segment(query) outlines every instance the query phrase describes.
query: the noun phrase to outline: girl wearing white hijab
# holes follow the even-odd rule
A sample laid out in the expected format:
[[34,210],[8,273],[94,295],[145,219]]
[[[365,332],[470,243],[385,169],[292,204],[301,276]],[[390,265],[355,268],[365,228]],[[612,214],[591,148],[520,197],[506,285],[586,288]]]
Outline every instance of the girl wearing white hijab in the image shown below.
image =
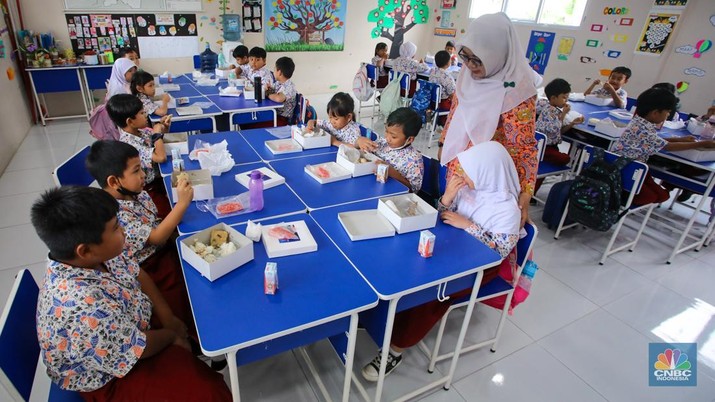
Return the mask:
[[[513,251],[519,239],[520,223],[520,210],[517,202],[520,192],[518,176],[510,155],[502,145],[494,141],[487,141],[478,144],[456,156],[464,170],[464,174],[452,176],[440,201],[439,206],[444,222],[466,231],[495,251],[503,258],[502,265],[516,273],[516,255]],[[452,300],[458,300],[471,293],[471,288],[451,295],[447,301],[441,302],[436,300],[398,313],[395,318],[386,374],[391,372],[402,362],[402,351],[418,343],[444,315],[449,308]],[[362,369],[363,377],[369,381],[377,381],[380,359],[379,355]],[[502,267],[495,267],[485,271],[481,284],[485,284],[494,279]],[[465,250],[450,250],[454,252],[465,252]]]
[[134,73],[137,69],[137,67],[133,61],[128,58],[119,58],[114,63],[110,77],[106,99],[108,99],[117,94],[131,94],[130,85],[131,80]]
[[440,143],[442,164],[448,166],[448,178],[460,170],[460,161],[456,158],[458,154],[476,144],[492,140],[501,143],[511,155],[519,178],[521,191],[519,198],[522,227],[528,216],[528,204],[534,189],[538,163],[534,133],[535,125],[536,76],[528,64],[511,22],[504,12],[482,16],[472,21],[467,31],[457,45],[458,53],[464,65],[457,79],[456,94]]
[[417,73],[425,72],[429,71],[429,67],[421,61],[418,61],[414,59],[417,49],[417,47],[414,43],[407,41],[400,46],[400,57],[394,60],[392,65],[395,72],[409,73],[411,82],[409,97],[413,95],[416,88]]

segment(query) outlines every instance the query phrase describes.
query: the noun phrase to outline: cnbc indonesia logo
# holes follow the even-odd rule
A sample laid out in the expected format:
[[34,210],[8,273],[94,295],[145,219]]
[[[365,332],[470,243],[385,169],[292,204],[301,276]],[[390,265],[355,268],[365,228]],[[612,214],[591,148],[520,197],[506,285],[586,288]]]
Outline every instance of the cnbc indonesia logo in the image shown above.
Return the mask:
[[[653,362],[650,380],[650,386],[692,386],[696,385],[697,378],[696,373],[696,363],[695,359],[697,355],[696,344],[659,344],[655,343],[650,345],[650,361]],[[658,353],[658,349],[663,352]],[[693,361],[689,361],[692,357]]]

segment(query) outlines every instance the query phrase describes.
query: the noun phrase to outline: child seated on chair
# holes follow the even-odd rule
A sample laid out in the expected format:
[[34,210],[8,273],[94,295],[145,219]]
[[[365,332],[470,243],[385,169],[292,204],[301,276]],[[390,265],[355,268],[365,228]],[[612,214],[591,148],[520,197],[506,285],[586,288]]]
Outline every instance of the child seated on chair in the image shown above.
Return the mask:
[[594,87],[601,83],[600,79],[593,80],[591,84],[584,93],[585,96],[590,94],[613,98],[615,108],[625,108],[627,103],[627,93],[623,88],[630,78],[632,73],[630,69],[624,66],[620,66],[613,69],[610,74],[608,80],[601,88],[594,90]]
[[446,45],[444,50],[449,54],[450,58],[450,63],[453,67],[458,65],[458,56],[457,54],[455,45],[453,41],[447,41]]
[[163,319],[161,311],[165,304],[151,279],[138,265],[136,261],[124,247],[124,232],[117,219],[118,203],[108,192],[89,187],[65,186],[46,191],[32,206],[31,219],[36,232],[49,249],[47,270],[38,297],[36,323],[41,355],[50,379],[63,389],[80,392],[85,400],[103,401],[114,400],[150,401],[173,400],[231,401],[231,394],[220,374],[215,372],[191,354],[185,326],[175,318]]
[[237,65],[232,65],[229,67],[235,69],[235,74],[237,78],[246,78],[250,72],[249,57],[249,49],[243,45],[239,45],[233,50],[232,55],[236,61]]
[[291,79],[295,69],[295,65],[292,59],[288,57],[280,57],[275,64],[275,72],[276,84],[269,87],[269,94],[266,96],[271,100],[276,102],[283,103],[283,107],[277,111],[277,126],[285,126],[289,124],[294,115],[296,104],[296,97],[297,93],[295,85]]
[[[613,145],[611,151],[620,155],[646,163],[650,157],[661,150],[676,151],[703,148],[715,148],[715,141],[696,141],[693,136],[662,138],[658,135],[658,128],[667,118],[676,105],[677,99],[670,91],[660,88],[650,88],[638,96],[635,114],[621,136]],[[661,203],[669,199],[669,191],[656,183],[649,172],[646,176],[640,191],[634,198],[632,204],[638,206],[653,203]]]
[[117,55],[117,59],[122,58],[126,58],[130,60],[138,67],[139,65],[139,56],[137,51],[134,47],[128,46],[126,47],[120,48]]
[[352,97],[348,94],[343,92],[338,92],[332,97],[327,106],[328,120],[319,119],[315,120],[308,120],[306,129],[311,131],[317,128],[322,129],[329,133],[332,137],[331,145],[338,146],[342,144],[350,145],[365,151],[374,151],[376,144],[370,140],[361,136],[359,124],[355,122],[354,101]]
[[375,84],[375,88],[381,89],[385,87],[388,83],[388,74],[384,67],[384,64],[388,57],[388,45],[384,42],[379,42],[375,47],[374,56],[371,60],[371,64],[375,65],[377,68],[377,81]]
[[[451,109],[452,97],[456,89],[456,84],[455,80],[447,70],[450,66],[450,54],[446,51],[440,51],[435,54],[435,61],[436,67],[431,70],[430,73],[429,82],[437,83],[441,86],[440,101],[437,107],[440,110],[444,110],[448,111]],[[438,125],[444,125],[447,116],[441,116],[438,120]]]
[[163,93],[161,100],[161,106],[155,104],[153,99],[156,93],[156,90],[154,78],[151,74],[143,70],[138,70],[132,78],[131,85],[131,93],[136,96],[141,100],[145,112],[149,115],[154,114],[158,116],[163,116],[167,114],[168,110],[168,104],[171,98],[171,96],[167,93]]
[[[144,190],[151,196],[158,209],[160,218],[166,217],[171,209],[157,164],[166,161],[166,153],[163,140],[163,134],[169,131],[170,116],[164,116],[159,123],[154,124],[153,129],[146,128],[149,122],[141,101],[136,96],[125,94],[118,94],[109,99],[106,108],[111,119],[120,128],[120,135],[119,140],[135,147],[139,151],[142,168],[146,175]],[[159,137],[153,140],[154,135]]]
[[424,165],[421,153],[412,144],[419,133],[422,123],[419,114],[411,108],[403,107],[395,110],[388,116],[385,126],[385,136],[376,141],[377,147],[374,153],[385,163],[389,165],[388,176],[400,182],[415,192],[419,191],[422,186],[424,171]]
[[[571,108],[568,103],[568,99],[571,89],[569,83],[565,80],[558,78],[551,81],[545,88],[545,94],[548,99],[538,99],[536,106],[537,117],[536,124],[536,130],[544,134],[547,138],[545,146],[543,160],[557,166],[566,166],[570,162],[570,158],[568,154],[560,152],[558,146],[562,141],[561,134],[571,130],[576,124],[580,124],[584,122],[584,117],[580,116],[567,124],[564,124],[564,119],[569,112]],[[544,180],[544,178],[537,179],[534,193],[537,192]]]
[[175,206],[164,220],[158,217],[156,206],[147,192],[142,191],[146,174],[142,168],[139,151],[131,145],[118,141],[96,141],[92,146],[86,160],[87,169],[102,188],[119,202],[118,222],[125,232],[125,247],[152,279],[177,316],[190,328],[190,332],[195,335],[192,317],[187,297],[176,246],[174,242],[176,228],[193,199],[193,189],[187,179],[179,180],[177,187],[178,199]]
[[255,77],[260,77],[261,79],[262,86],[272,85],[274,80],[271,72],[266,65],[266,60],[267,54],[264,48],[258,47],[252,47],[249,53],[249,63],[250,69],[246,75],[246,78],[253,82]]
[[[406,41],[400,47],[399,51],[400,57],[396,58],[393,63],[393,68],[396,72],[407,73],[410,77],[410,88],[407,97],[412,97],[416,89],[416,85],[417,73],[424,73],[429,71],[429,67],[421,60],[417,61],[414,58],[418,47],[413,42]],[[400,92],[403,97],[405,93]]]
[[110,78],[107,85],[107,92],[105,98],[105,102],[113,96],[117,94],[131,94],[131,90],[130,83],[137,69],[136,64],[128,58],[120,58],[113,64]]
[[[519,239],[521,213],[518,203],[520,191],[519,179],[512,159],[507,150],[500,144],[494,141],[485,141],[457,155],[463,172],[456,172],[449,181],[438,206],[442,213],[441,218],[445,223],[467,232],[496,252],[503,258],[502,265],[514,272],[517,268],[515,247]],[[402,352],[418,343],[445,314],[453,302],[470,294],[473,289],[469,288],[449,296],[448,300],[442,302],[435,300],[401,312],[396,313],[387,365],[386,375],[390,374],[402,361]],[[377,381],[380,361],[380,353],[362,369],[362,376],[369,381]],[[496,277],[501,267],[486,269],[481,284],[483,286]]]

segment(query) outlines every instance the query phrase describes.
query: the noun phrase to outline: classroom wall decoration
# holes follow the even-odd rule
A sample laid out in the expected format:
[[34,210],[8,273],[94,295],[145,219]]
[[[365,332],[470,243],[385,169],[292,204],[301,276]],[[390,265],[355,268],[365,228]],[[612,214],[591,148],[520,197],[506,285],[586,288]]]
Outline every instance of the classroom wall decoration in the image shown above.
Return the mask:
[[138,49],[135,15],[123,14],[65,14],[71,45],[76,55],[80,55],[90,50],[100,53],[109,50],[115,53],[122,47],[131,46]]
[[571,53],[573,49],[575,42],[575,37],[560,37],[557,52],[557,59],[560,60],[566,61]]
[[262,17],[263,13],[262,8],[262,2],[259,0],[250,0],[248,1],[244,0],[242,5],[243,15],[242,13],[243,23],[243,31],[253,33],[262,32]]
[[371,30],[371,37],[374,39],[382,37],[392,41],[389,57],[391,59],[399,57],[399,49],[404,40],[404,35],[417,24],[427,24],[430,10],[426,0],[377,0],[378,7],[370,11],[367,16],[368,22],[376,23],[376,27]]
[[689,87],[689,82],[684,81],[680,81],[676,83],[676,90],[678,93],[682,93],[686,91]]
[[659,56],[663,51],[678,21],[680,14],[676,14],[651,10],[650,14],[647,18],[643,29],[635,49],[636,53],[641,53]]
[[599,47],[600,45],[600,41],[598,40],[592,39],[588,39],[586,42],[586,46],[589,47]]
[[448,28],[454,24],[450,25],[451,21],[451,11],[447,10],[443,10],[441,16],[440,27],[444,28]]
[[663,7],[678,7],[682,8],[686,6],[688,1],[689,0],[654,0],[654,6]]
[[272,2],[265,2],[264,23],[267,28],[265,32],[265,47],[267,51],[279,52],[298,51],[342,51],[344,47],[346,8],[342,2],[335,0],[312,0],[308,1],[294,0],[276,0]]
[[711,24],[711,25],[715,26],[715,15],[711,15],[709,20]]
[[624,7],[604,7],[603,14],[606,15],[626,15],[628,14],[630,10],[628,8]]
[[695,47],[696,51],[693,55],[694,58],[700,58],[702,54],[711,49],[712,45],[712,41],[708,39],[702,39],[697,42],[696,41]]
[[537,72],[543,75],[547,66],[551,50],[555,36],[555,33],[551,32],[537,31],[532,31],[526,51],[526,57],[528,58],[530,66]]
[[707,73],[703,70],[699,68],[695,67],[690,67],[683,70],[684,74],[689,75],[693,75],[698,77],[702,77]]
[[619,24],[619,25],[624,26],[632,26],[633,24],[634,19],[632,18],[621,18]]
[[628,41],[628,35],[622,34],[615,34],[611,36],[611,40],[614,42],[619,43],[624,43]]
[[197,36],[197,23],[195,14],[141,14],[134,16],[136,21],[137,26],[136,31],[138,36]]
[[621,51],[613,50],[609,50],[603,53],[609,58],[616,58],[620,57],[621,53]]
[[456,29],[446,28],[435,28],[434,31],[434,35],[437,36],[455,37],[456,35]]
[[693,55],[696,51],[695,47],[691,45],[687,44],[688,45],[683,45],[678,47],[675,49],[675,53],[685,54],[689,55]]
[[585,64],[596,63],[597,61],[597,60],[591,57],[587,56],[581,56],[579,59],[580,62]]
[[591,27],[591,31],[595,32],[599,32],[603,31],[604,27],[602,24],[592,24]]
[[441,3],[441,8],[446,9],[450,9],[455,7],[456,5],[456,0],[442,0]]

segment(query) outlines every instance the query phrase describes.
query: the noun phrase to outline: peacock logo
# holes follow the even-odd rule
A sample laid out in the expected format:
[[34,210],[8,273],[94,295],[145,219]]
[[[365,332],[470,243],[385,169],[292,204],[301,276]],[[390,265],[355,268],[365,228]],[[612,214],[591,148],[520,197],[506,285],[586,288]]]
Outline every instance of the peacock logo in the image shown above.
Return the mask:
[[659,343],[651,343],[649,346],[649,358],[651,366],[649,384],[652,386],[695,386],[697,381],[697,363],[696,359],[697,353],[697,344],[693,343],[681,343],[677,344]]
[[684,353],[679,349],[675,348],[676,349],[667,349],[658,355],[658,360],[654,364],[654,368],[657,370],[688,370],[691,368],[691,364],[688,360],[688,355]]

